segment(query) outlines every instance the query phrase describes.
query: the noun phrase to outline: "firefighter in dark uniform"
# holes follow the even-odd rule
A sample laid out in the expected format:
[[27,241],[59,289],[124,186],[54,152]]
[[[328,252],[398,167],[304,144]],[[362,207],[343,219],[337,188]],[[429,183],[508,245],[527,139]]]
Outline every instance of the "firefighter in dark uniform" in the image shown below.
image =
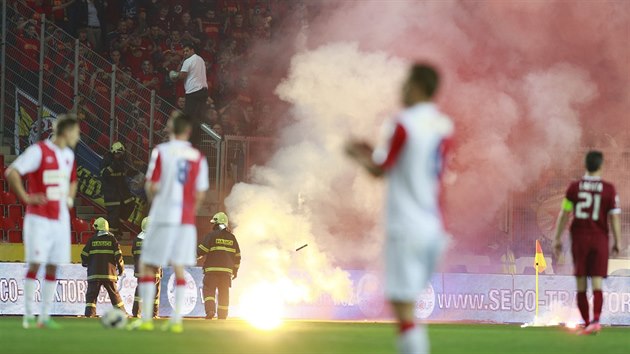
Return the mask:
[[130,176],[133,176],[136,172],[128,167],[126,160],[126,151],[124,145],[120,142],[115,142],[108,153],[103,157],[103,166],[101,170],[101,174],[102,188],[106,210],[108,215],[107,218],[111,226],[110,231],[119,237],[120,229],[120,219],[124,220],[128,219],[134,208],[133,197],[131,193],[126,179]]
[[109,232],[109,225],[106,219],[101,217],[95,220],[93,226],[96,232],[96,234],[88,240],[81,254],[82,265],[87,268],[87,275],[88,287],[86,293],[86,300],[85,317],[96,317],[96,307],[97,299],[101,286],[105,288],[109,295],[111,302],[114,307],[125,311],[123,302],[117,288],[117,284],[118,276],[122,275],[124,270],[124,264],[121,249],[114,235]]
[[202,243],[198,245],[197,253],[200,258],[205,255],[204,268],[203,292],[206,315],[206,319],[211,319],[217,314],[218,319],[226,319],[228,315],[230,290],[231,283],[237,276],[241,260],[240,246],[228,226],[228,218],[225,213],[219,212],[213,216],[211,221],[214,225],[213,231],[205,237]]
[[[140,277],[140,259],[143,241],[146,235],[146,231],[148,227],[149,218],[145,217],[141,224],[142,231],[137,236],[133,243],[132,249],[132,253],[134,260],[134,275],[138,280]],[[161,279],[163,274],[162,268],[161,267],[156,275],[156,290],[153,311],[153,318],[158,316],[161,283]],[[137,286],[135,292],[132,313],[132,317],[140,317],[141,313],[141,302],[142,300],[139,294],[139,286]]]

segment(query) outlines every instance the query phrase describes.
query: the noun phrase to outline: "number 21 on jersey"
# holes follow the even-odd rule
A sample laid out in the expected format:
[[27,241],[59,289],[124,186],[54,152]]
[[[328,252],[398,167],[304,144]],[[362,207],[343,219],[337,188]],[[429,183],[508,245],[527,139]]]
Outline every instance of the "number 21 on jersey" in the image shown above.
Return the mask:
[[[601,199],[601,194],[589,192],[581,191],[578,194],[578,203],[576,204],[575,215],[576,219],[591,219],[598,222],[600,209]],[[589,216],[588,209],[592,208],[592,214]]]

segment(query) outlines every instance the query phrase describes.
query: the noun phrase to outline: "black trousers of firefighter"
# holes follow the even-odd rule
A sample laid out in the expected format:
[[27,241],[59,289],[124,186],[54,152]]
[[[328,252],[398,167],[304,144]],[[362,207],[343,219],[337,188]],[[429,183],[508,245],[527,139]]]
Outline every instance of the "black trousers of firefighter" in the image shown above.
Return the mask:
[[206,314],[206,318],[210,319],[217,315],[218,319],[226,319],[228,315],[231,280],[231,274],[223,272],[209,272],[204,274],[203,289],[204,302]]
[[[139,289],[139,285],[135,289],[134,301],[132,311],[132,317],[140,317],[142,310],[142,300],[140,296]],[[158,316],[160,297],[161,285],[161,277],[156,277],[156,292],[153,309],[153,318]]]
[[135,206],[133,203],[133,198],[130,198],[124,201],[116,200],[115,199],[111,200],[109,198],[105,198],[105,205],[107,213],[107,218],[110,227],[110,231],[118,237],[120,236],[121,220],[127,220],[133,211]]
[[117,283],[113,281],[109,280],[96,280],[92,281],[88,281],[88,287],[86,293],[86,298],[85,317],[92,317],[96,316],[96,308],[97,298],[100,291],[101,287],[104,287],[109,295],[112,306],[126,312],[125,310],[123,301],[116,287]]

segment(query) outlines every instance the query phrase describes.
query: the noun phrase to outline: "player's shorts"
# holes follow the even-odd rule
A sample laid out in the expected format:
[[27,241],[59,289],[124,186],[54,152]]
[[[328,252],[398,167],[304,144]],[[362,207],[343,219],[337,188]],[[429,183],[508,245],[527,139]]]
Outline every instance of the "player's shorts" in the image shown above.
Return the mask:
[[420,227],[406,230],[388,231],[385,248],[386,265],[385,284],[385,295],[390,301],[409,302],[416,302],[419,295],[427,286],[446,245],[446,239],[443,232],[434,232],[430,234],[419,234]]
[[69,219],[65,220],[53,220],[43,217],[35,215],[27,214],[24,219],[23,232],[24,239],[25,259],[27,263],[47,264],[54,265],[69,264],[71,261],[71,231]]
[[144,264],[155,266],[166,266],[170,265],[177,266],[194,266],[196,263],[197,233],[195,225],[187,225],[150,223],[143,245],[140,261]]
[[596,276],[607,277],[609,252],[609,240],[606,235],[592,234],[590,235],[580,235],[572,236],[572,243],[571,247],[574,266],[574,276]]

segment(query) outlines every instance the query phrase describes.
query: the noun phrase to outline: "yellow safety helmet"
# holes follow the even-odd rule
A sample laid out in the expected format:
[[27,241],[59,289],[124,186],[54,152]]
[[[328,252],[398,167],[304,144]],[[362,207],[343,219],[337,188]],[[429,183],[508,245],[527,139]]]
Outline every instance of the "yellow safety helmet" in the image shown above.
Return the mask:
[[100,217],[96,219],[93,224],[93,228],[97,231],[105,231],[109,232],[109,225],[108,221],[104,218],[102,217]]
[[223,212],[217,212],[212,218],[211,223],[219,225],[223,225],[228,226],[228,216]]
[[120,142],[116,142],[112,145],[111,150],[111,152],[114,153],[121,152],[125,152],[125,146]]
[[144,233],[145,231],[146,233],[149,222],[149,217],[145,217],[142,221],[141,224],[141,228]]

